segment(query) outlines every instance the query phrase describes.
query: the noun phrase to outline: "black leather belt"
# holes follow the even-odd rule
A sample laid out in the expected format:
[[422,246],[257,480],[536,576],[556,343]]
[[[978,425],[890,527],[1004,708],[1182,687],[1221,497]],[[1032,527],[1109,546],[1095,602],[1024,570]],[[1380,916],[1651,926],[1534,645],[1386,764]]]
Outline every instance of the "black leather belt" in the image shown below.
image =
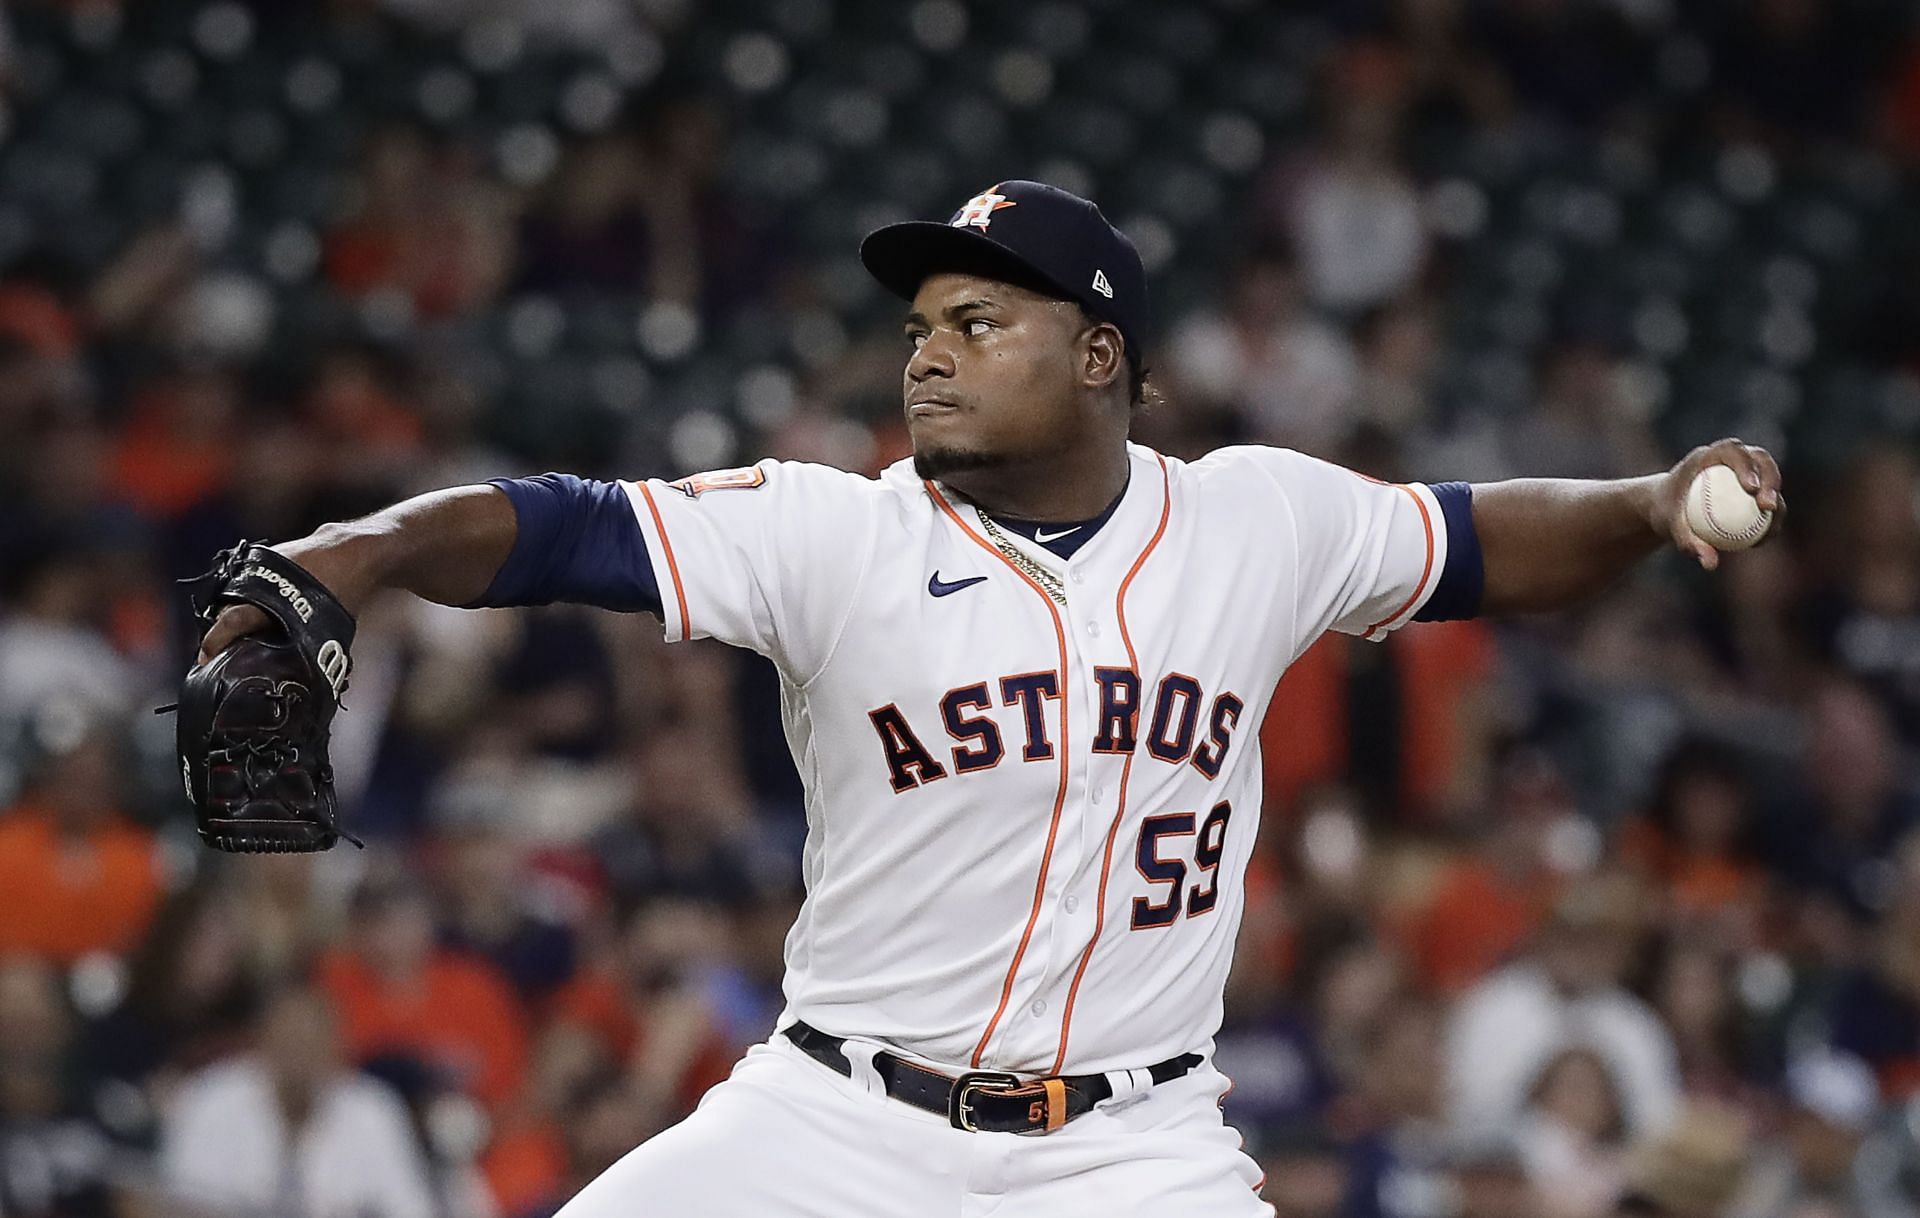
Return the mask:
[[[1046,1133],[1057,1129],[1114,1095],[1113,1086],[1104,1073],[1025,1080],[1009,1072],[972,1070],[953,1077],[917,1065],[891,1053],[878,1050],[872,1060],[888,1096],[947,1119],[954,1128],[972,1132]],[[852,1066],[843,1049],[846,1039],[826,1034],[801,1021],[784,1028],[783,1034],[806,1054],[842,1075],[852,1078]],[[1145,1069],[1155,1086],[1185,1075],[1204,1059],[1191,1052],[1156,1064]]]

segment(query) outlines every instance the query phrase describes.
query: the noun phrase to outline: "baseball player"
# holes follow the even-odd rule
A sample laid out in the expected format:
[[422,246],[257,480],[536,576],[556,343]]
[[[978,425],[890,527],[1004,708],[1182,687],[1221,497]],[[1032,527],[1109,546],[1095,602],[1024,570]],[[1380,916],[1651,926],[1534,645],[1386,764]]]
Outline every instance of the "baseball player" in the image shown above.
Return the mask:
[[[659,1215],[1014,1218],[1264,1214],[1259,1173],[1218,1109],[1230,1083],[1210,1061],[1261,802],[1257,728],[1286,666],[1328,629],[1377,640],[1410,621],[1558,608],[1597,591],[1665,543],[1714,566],[1718,555],[1685,524],[1682,493],[1697,469],[1724,462],[1766,508],[1780,508],[1779,471],[1768,453],[1729,439],[1695,451],[1669,472],[1624,481],[1385,485],[1298,452],[1245,445],[1187,463],[1128,442],[1148,353],[1146,277],[1133,246],[1090,202],[1040,183],[1011,181],[973,197],[944,222],[899,223],[870,234],[860,252],[869,271],[904,300],[902,401],[914,453],[876,478],[779,460],[671,480],[595,482],[559,473],[440,491],[271,549],[354,611],[382,587],[469,607],[575,602],[659,615],[669,640],[712,637],[768,655],[781,672],[785,729],[806,793],[805,904],[786,941],[785,1009],[774,1032],[682,1123],[633,1151],[568,1204],[566,1218]],[[221,610],[203,644],[203,663],[267,621],[257,608]]]

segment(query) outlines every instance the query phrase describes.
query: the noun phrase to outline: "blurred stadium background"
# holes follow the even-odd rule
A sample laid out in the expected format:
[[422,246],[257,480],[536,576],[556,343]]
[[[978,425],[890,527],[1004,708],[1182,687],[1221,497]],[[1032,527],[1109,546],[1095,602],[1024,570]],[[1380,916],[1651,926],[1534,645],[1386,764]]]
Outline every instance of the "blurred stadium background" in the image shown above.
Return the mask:
[[151,716],[191,654],[176,579],[240,536],[282,539],[429,487],[556,467],[599,476],[674,475],[773,455],[872,470],[899,456],[897,312],[856,263],[857,238],[886,220],[939,216],[998,179],[1034,176],[1092,195],[1137,242],[1155,279],[1154,377],[1166,397],[1138,438],[1181,456],[1242,440],[1289,444],[1385,477],[1617,476],[1663,467],[1692,445],[1733,432],[1782,456],[1794,509],[1788,537],[1707,577],[1669,556],[1590,610],[1545,621],[1412,627],[1378,647],[1326,640],[1285,679],[1265,728],[1269,796],[1219,1058],[1239,1085],[1227,1102],[1284,1218],[1578,1218],[1636,1211],[1696,1218],[1910,1218],[1920,1211],[1920,477],[1920,22],[1893,0],[556,0],[14,0],[0,21],[0,1213],[50,1218],[161,1214],[488,1218],[547,1214],[605,1163],[682,1114],[773,1021],[802,824],[767,667],[714,645],[665,650],[653,620],[569,610],[463,613],[396,599],[367,612],[335,758],[364,853],[233,861],[198,849],[176,786],[168,721]]

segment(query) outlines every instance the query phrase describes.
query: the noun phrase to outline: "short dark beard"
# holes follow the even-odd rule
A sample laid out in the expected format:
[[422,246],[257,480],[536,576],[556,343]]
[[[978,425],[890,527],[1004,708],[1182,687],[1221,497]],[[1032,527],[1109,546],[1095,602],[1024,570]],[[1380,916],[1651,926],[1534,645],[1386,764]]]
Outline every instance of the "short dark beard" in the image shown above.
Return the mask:
[[913,460],[916,475],[924,480],[943,479],[954,473],[963,473],[993,468],[1006,464],[1006,459],[1002,455],[976,449],[941,447],[914,451]]

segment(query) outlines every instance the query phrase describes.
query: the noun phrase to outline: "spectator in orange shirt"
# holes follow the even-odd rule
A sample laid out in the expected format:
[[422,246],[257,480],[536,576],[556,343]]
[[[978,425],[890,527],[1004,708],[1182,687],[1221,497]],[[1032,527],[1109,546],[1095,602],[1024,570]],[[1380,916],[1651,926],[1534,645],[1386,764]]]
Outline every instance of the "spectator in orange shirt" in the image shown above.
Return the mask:
[[224,491],[230,483],[235,462],[233,439],[240,411],[240,388],[233,374],[210,368],[192,368],[157,377],[133,397],[129,416],[118,437],[113,458],[113,477],[119,494],[145,514],[158,519],[174,519]]
[[610,958],[583,972],[554,996],[549,1023],[537,1043],[526,1119],[502,1130],[481,1163],[499,1210],[507,1214],[539,1209],[559,1194],[581,1156],[574,1124],[598,1087],[612,1079],[619,1083],[620,1102],[638,1106],[647,1122],[669,1123],[691,1111],[701,1094],[727,1076],[736,1054],[699,987],[700,973],[727,938],[729,928],[716,911],[692,901],[669,899],[641,906],[631,916]]
[[1575,823],[1576,811],[1562,775],[1548,756],[1529,747],[1516,750],[1500,767],[1493,815],[1486,818],[1481,843],[1471,852],[1447,863],[1430,901],[1407,926],[1408,951],[1422,980],[1437,994],[1454,995],[1506,960],[1540,927],[1561,881],[1549,862],[1549,845],[1553,832]]
[[643,1102],[627,1082],[616,1077],[601,1076],[586,1082],[571,1099],[561,1125],[559,1161],[545,1196],[526,1206],[505,1210],[510,1218],[546,1218],[558,1212],[567,1201],[632,1149],[665,1128],[659,1112]]
[[1380,642],[1365,642],[1336,634],[1325,635],[1290,666],[1276,690],[1260,732],[1268,808],[1293,808],[1303,791],[1323,783],[1344,782],[1396,819],[1423,820],[1473,799],[1481,778],[1474,763],[1484,752],[1483,692],[1494,674],[1496,655],[1493,633],[1484,622],[1416,623]]
[[325,954],[320,963],[320,979],[339,1009],[344,1043],[351,1058],[362,1064],[379,1057],[410,1056],[421,1060],[440,1078],[497,1110],[516,1094],[526,1073],[527,1025],[518,998],[493,966],[478,958],[435,945],[432,911],[424,891],[397,874],[373,877],[355,894],[346,948]]
[[23,951],[67,966],[93,951],[125,952],[139,942],[163,894],[162,869],[153,834],[122,819],[119,776],[124,770],[121,742],[106,722],[86,719],[84,710],[48,708],[35,718],[35,743],[42,751],[19,802],[0,816],[0,954]]
[[1664,763],[1647,813],[1628,822],[1621,832],[1620,857],[1666,893],[1675,915],[1705,915],[1726,911],[1758,899],[1761,874],[1750,858],[1750,799],[1740,767],[1725,751],[1703,741],[1685,741],[1675,748]]
[[493,297],[505,275],[513,241],[502,196],[484,180],[472,156],[456,144],[435,144],[417,127],[396,123],[374,133],[366,143],[359,179],[360,206],[326,235],[324,259],[327,277],[342,294],[356,300],[385,291],[421,318],[435,320],[460,315]]
[[[641,906],[630,918],[615,958],[579,976],[556,996],[547,1040],[550,1053],[575,1057],[581,1067],[575,1084],[604,1069],[625,1069],[647,1101],[662,1103],[677,1112],[689,1111],[708,1087],[725,1078],[735,1058],[721,1024],[700,990],[700,972],[728,939],[729,928],[718,912],[690,900],[668,899]],[[578,1042],[571,1054],[560,1051],[554,1041]]]

